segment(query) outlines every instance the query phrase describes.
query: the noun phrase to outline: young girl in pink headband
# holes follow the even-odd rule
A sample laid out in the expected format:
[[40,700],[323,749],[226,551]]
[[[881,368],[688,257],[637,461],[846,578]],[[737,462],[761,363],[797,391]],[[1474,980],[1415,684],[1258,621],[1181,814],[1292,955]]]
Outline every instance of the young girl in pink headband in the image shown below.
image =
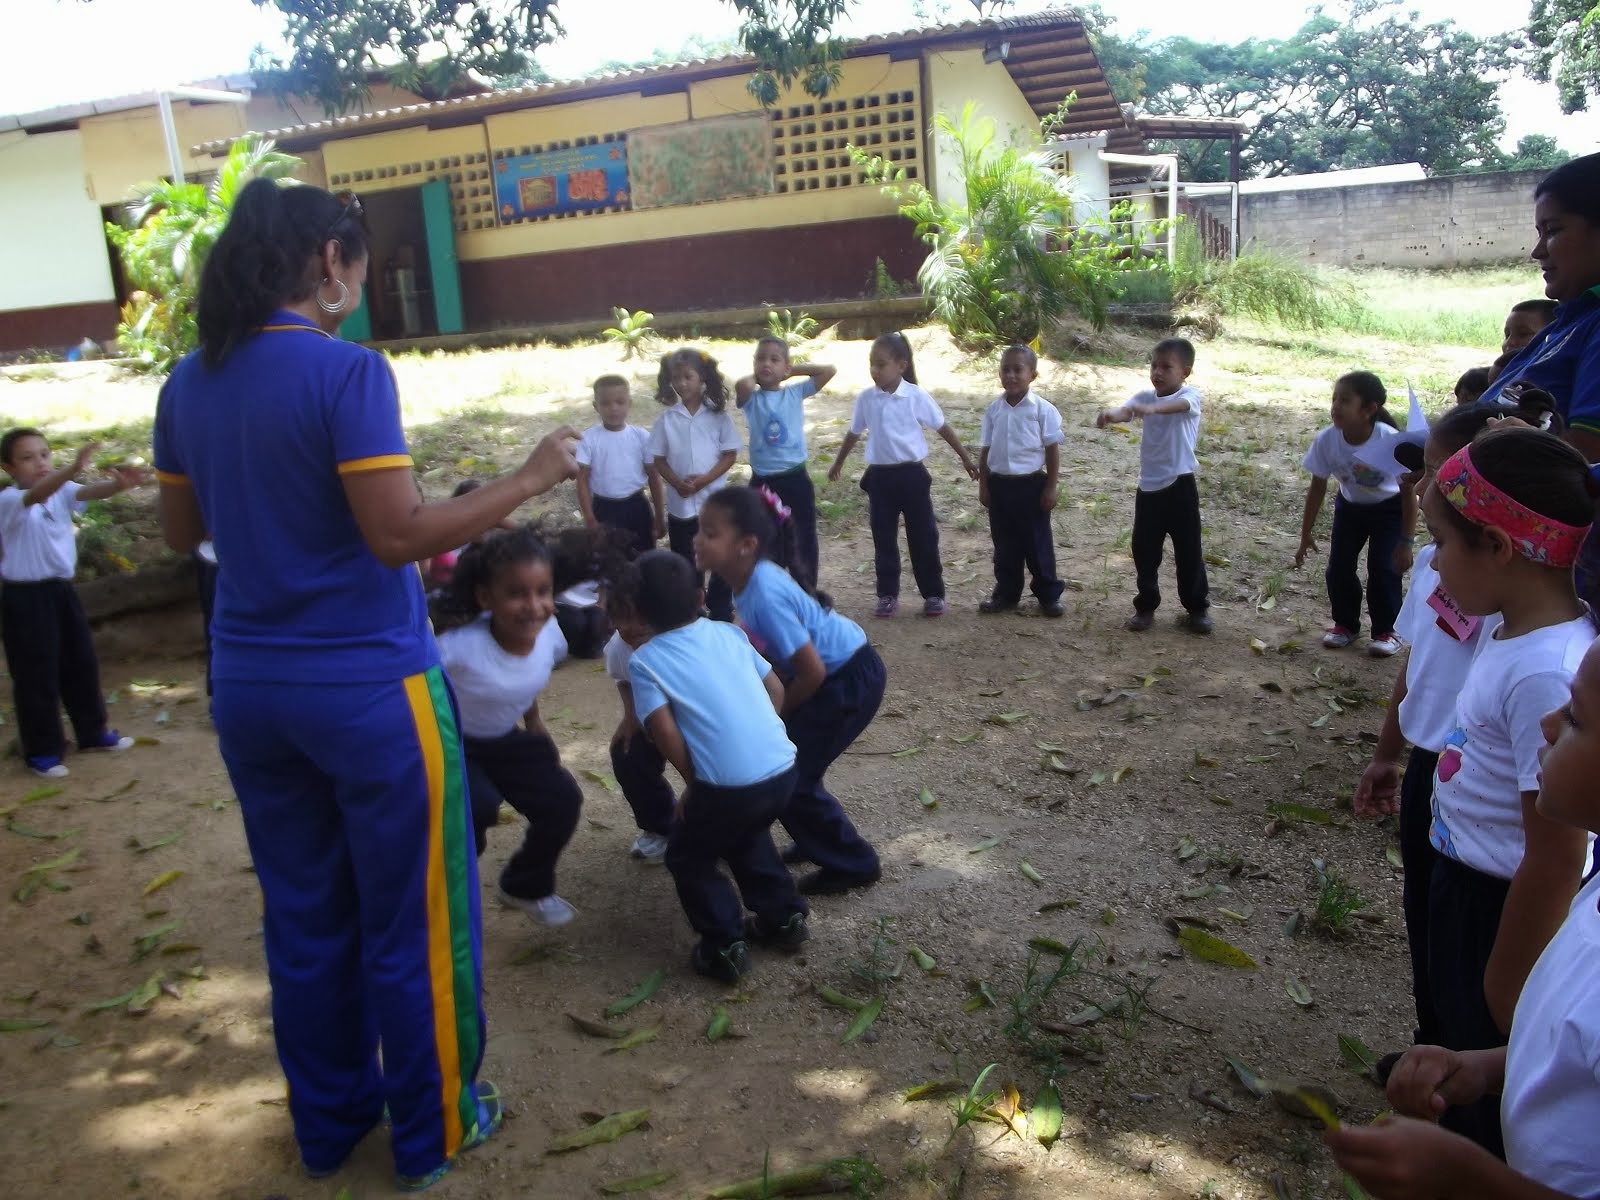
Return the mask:
[[[1482,619],[1479,647],[1456,699],[1455,730],[1446,737],[1434,780],[1432,844],[1437,852],[1429,884],[1427,917],[1428,977],[1439,1043],[1451,1051],[1475,1051],[1504,1045],[1523,982],[1572,903],[1586,859],[1586,834],[1541,815],[1536,807],[1540,779],[1541,717],[1565,704],[1573,674],[1596,634],[1595,609],[1575,592],[1572,567],[1596,513],[1593,486],[1584,457],[1555,435],[1520,424],[1489,429],[1442,463],[1421,504],[1437,550],[1432,565],[1459,615]],[[1497,1101],[1490,1097],[1446,1108],[1440,1122],[1503,1157]]]

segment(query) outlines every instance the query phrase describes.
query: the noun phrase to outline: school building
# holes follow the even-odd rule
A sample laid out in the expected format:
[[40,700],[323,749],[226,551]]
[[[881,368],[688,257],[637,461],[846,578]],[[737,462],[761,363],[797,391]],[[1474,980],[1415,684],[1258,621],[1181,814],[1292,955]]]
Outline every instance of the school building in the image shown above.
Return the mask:
[[[1078,15],[1062,10],[869,37],[848,43],[837,87],[822,99],[792,87],[767,109],[747,89],[756,61],[737,55],[423,102],[400,102],[332,119],[269,121],[265,99],[242,105],[186,103],[176,112],[190,171],[213,171],[238,133],[254,128],[305,161],[304,180],[360,195],[373,239],[367,300],[343,331],[359,341],[505,329],[609,317],[613,306],[667,313],[815,303],[872,296],[881,270],[900,283],[912,280],[927,251],[891,200],[852,163],[849,146],[879,154],[945,199],[961,193],[956,149],[929,131],[936,112],[957,120],[969,101],[997,124],[999,137],[1036,143],[1040,119],[1075,94],[1061,127],[1085,220],[1106,212],[1114,186],[1105,151],[1138,152],[1156,131],[1113,96]],[[0,348],[108,337],[115,323],[119,285],[99,227],[106,207],[127,200],[135,186],[163,172],[158,134],[148,115],[123,110],[0,133],[0,239],[23,268],[0,275]],[[39,217],[43,192],[51,192],[49,221]]]

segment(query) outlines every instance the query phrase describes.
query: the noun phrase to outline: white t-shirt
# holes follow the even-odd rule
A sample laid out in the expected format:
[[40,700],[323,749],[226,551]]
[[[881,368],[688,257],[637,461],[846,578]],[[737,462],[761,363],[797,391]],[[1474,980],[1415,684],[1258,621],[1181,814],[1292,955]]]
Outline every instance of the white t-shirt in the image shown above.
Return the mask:
[[1140,475],[1138,490],[1149,493],[1167,488],[1183,476],[1198,473],[1196,449],[1201,416],[1202,395],[1198,389],[1186,384],[1169,396],[1159,397],[1153,389],[1145,389],[1132,397],[1132,404],[1153,404],[1181,400],[1188,406],[1183,412],[1151,413],[1141,417],[1143,428],[1140,446]]
[[1436,774],[1430,842],[1442,853],[1494,878],[1511,879],[1525,852],[1520,793],[1538,790],[1541,717],[1567,702],[1575,669],[1597,635],[1588,615],[1513,638],[1495,637],[1502,623],[1498,615],[1484,621],[1476,654],[1458,694],[1455,728],[1446,738]]
[[874,385],[861,392],[854,403],[849,432],[858,437],[868,434],[864,458],[868,466],[886,466],[924,461],[929,449],[922,429],[941,429],[946,422],[942,411],[930,394],[917,385],[903,379],[893,392],[886,392]]
[[471,624],[447,631],[437,639],[441,662],[454,689],[460,711],[462,733],[468,737],[483,739],[499,738],[513,730],[547,685],[555,665],[566,653],[566,642],[555,619],[548,620],[537,636],[531,653],[517,656],[504,650],[493,637],[487,613]]
[[68,480],[45,501],[32,505],[23,505],[24,490],[14,485],[0,491],[0,579],[13,582],[35,582],[49,580],[71,580],[75,574],[77,558],[76,532],[72,516],[86,511],[87,503],[76,500],[80,485]]
[[628,665],[634,654],[634,649],[625,642],[619,633],[613,632],[603,651],[605,669],[609,678],[618,684],[631,684],[628,675]]
[[1600,880],[1600,876],[1580,890],[1566,919],[1542,953],[1524,985],[1516,1007],[1507,1053],[1501,1116],[1508,1166],[1560,1194],[1577,1197],[1600,1197],[1600,1154],[1596,1153],[1595,1132],[1600,1126],[1600,965]]
[[992,474],[1014,476],[1031,475],[1045,470],[1046,448],[1062,444],[1064,437],[1059,410],[1031,390],[1014,406],[1002,394],[986,409],[982,418],[979,446],[988,449],[988,466]]
[[1419,550],[1411,570],[1410,585],[1396,623],[1396,631],[1410,647],[1406,668],[1406,694],[1398,709],[1399,730],[1410,744],[1435,753],[1443,751],[1447,737],[1456,729],[1456,703],[1483,632],[1483,621],[1462,641],[1441,628],[1435,611],[1428,601],[1440,587],[1438,572],[1431,566],[1437,549],[1431,544]]
[[[704,404],[693,414],[681,402],[661,413],[650,432],[647,456],[652,460],[664,459],[678,477],[707,473],[724,453],[740,449],[742,443],[731,415],[725,411],[715,411]],[[669,484],[664,487],[668,514],[679,519],[696,519],[709,496],[726,485],[727,477],[725,473],[714,482],[689,497],[683,497]]]
[[646,464],[654,459],[648,452],[651,434],[648,429],[630,424],[617,431],[608,430],[602,425],[592,426],[581,435],[575,450],[575,458],[579,466],[589,466],[589,486],[593,495],[610,499],[625,499],[639,492],[647,483]]
[[1360,461],[1356,455],[1374,440],[1400,437],[1398,430],[1378,422],[1367,442],[1356,445],[1348,443],[1337,428],[1330,426],[1317,433],[1303,461],[1303,467],[1318,478],[1339,480],[1339,495],[1352,503],[1373,504],[1382,502],[1398,495],[1400,486],[1397,478]]

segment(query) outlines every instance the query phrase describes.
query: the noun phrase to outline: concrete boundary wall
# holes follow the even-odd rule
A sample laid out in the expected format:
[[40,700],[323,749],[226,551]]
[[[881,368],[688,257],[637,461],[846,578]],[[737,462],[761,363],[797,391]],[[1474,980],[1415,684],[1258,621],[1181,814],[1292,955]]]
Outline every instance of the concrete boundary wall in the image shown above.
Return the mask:
[[[1241,243],[1266,245],[1311,262],[1344,267],[1442,268],[1525,260],[1533,243],[1533,190],[1545,174],[1544,170],[1435,177],[1414,181],[1245,193],[1240,196]],[[1229,219],[1227,196],[1194,197],[1197,205],[1225,222]]]

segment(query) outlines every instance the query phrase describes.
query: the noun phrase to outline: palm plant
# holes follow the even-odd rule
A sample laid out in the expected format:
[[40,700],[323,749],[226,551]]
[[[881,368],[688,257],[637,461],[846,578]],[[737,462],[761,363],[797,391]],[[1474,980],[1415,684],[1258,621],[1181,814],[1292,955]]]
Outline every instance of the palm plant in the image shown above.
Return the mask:
[[227,221],[235,199],[246,184],[257,177],[287,182],[302,160],[276,150],[273,142],[249,134],[234,142],[225,161],[209,185],[176,180],[147,185],[130,211],[131,227],[109,222],[105,231],[122,259],[126,279],[134,291],[123,307],[117,337],[122,350],[141,369],[165,373],[196,345],[195,302],[203,263]]
[[1148,265],[1124,231],[1129,224],[1113,220],[1080,225],[1075,215],[1076,188],[1062,169],[1062,153],[1046,147],[1030,150],[995,145],[996,125],[969,102],[956,122],[944,113],[934,119],[935,134],[948,140],[958,153],[964,189],[963,202],[939,201],[928,188],[878,157],[855,152],[857,163],[901,202],[900,213],[915,222],[917,235],[931,247],[917,277],[937,316],[962,341],[977,347],[1029,342],[1070,310],[1103,327],[1118,273]]

